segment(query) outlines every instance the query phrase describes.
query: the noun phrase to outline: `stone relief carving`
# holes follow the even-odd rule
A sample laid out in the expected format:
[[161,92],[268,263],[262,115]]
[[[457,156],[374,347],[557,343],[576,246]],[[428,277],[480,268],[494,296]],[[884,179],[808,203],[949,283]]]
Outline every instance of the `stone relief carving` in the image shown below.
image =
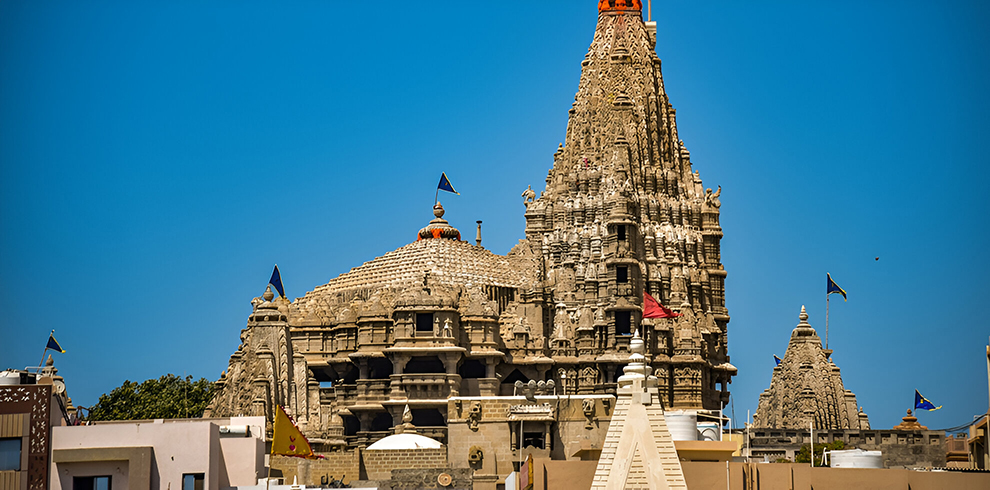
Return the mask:
[[595,400],[591,398],[586,398],[582,400],[582,411],[586,419],[585,429],[589,430],[594,428]]

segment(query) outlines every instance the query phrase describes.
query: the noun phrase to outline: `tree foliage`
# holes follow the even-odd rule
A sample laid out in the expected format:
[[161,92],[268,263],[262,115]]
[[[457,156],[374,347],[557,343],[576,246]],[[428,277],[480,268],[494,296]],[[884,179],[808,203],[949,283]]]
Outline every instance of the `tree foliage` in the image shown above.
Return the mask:
[[[845,443],[841,440],[836,440],[831,443],[825,444],[816,444],[814,447],[814,452],[815,456],[813,466],[825,466],[830,466],[830,459],[823,465],[822,462],[822,458],[824,451],[843,450],[845,447]],[[795,463],[807,463],[811,462],[809,445],[805,444],[800,448],[799,452],[795,454]]]
[[123,385],[106,394],[101,395],[97,404],[91,407],[87,420],[97,421],[104,420],[132,420],[182,418],[196,418],[201,417],[213,394],[214,384],[203,377],[196,381],[190,376],[184,378],[169,374],[156,379],[150,379],[140,383],[125,381]]

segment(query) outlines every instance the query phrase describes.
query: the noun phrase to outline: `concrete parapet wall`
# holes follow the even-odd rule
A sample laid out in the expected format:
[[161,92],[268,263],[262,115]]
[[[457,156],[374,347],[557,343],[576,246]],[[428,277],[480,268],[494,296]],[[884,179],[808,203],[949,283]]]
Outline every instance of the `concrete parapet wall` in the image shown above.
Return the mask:
[[[982,490],[990,487],[990,473],[936,472],[895,469],[864,469],[812,467],[805,464],[786,464],[728,463],[694,462],[681,461],[686,484],[689,489],[717,489],[740,490],[758,489],[817,490],[841,490],[863,488],[890,490]],[[535,481],[534,490],[590,488],[596,463],[589,461],[543,461],[537,460],[534,473]]]

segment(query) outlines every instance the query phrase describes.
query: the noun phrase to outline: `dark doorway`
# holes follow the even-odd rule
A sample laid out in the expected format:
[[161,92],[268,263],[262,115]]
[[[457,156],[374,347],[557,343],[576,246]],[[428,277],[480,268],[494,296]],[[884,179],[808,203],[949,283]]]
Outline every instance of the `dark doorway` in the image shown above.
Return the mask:
[[429,357],[414,357],[408,362],[403,373],[410,374],[441,373],[446,372],[443,362],[436,356]]
[[371,379],[388,379],[393,372],[393,366],[391,361],[386,358],[372,358],[370,361],[370,375]]
[[429,331],[433,331],[433,314],[429,313],[418,313],[416,316],[416,331],[419,332]]
[[615,327],[616,335],[632,335],[631,326],[631,314],[627,311],[615,311]]
[[461,377],[465,379],[484,378],[487,373],[485,364],[476,359],[467,359],[461,366],[459,370]]
[[371,426],[371,430],[377,432],[384,431],[388,431],[392,426],[393,419],[391,415],[387,413],[380,413],[375,416],[372,422]]
[[411,411],[413,415],[413,424],[416,426],[432,427],[441,426],[447,426],[446,422],[443,416],[438,409],[413,409]]

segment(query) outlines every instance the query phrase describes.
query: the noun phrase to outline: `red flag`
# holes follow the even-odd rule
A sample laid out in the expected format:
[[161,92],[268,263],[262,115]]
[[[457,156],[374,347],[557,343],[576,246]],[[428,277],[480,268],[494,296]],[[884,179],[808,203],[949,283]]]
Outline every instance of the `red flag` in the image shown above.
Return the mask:
[[679,313],[674,312],[660,304],[659,302],[646,292],[644,290],[644,295],[643,318],[671,318],[679,316]]

